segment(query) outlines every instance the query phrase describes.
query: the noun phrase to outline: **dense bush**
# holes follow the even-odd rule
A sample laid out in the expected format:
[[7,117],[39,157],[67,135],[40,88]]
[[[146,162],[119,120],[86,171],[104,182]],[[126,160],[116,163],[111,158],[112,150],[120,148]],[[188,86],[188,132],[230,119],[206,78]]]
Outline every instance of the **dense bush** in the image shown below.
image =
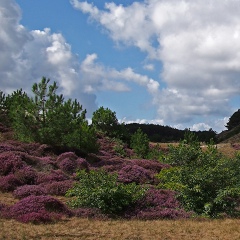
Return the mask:
[[26,166],[25,162],[22,161],[22,159],[21,155],[17,154],[13,152],[2,152],[4,153],[0,153],[0,176],[4,176],[14,172],[20,169],[21,169]]
[[61,154],[57,159],[57,164],[60,169],[64,172],[68,174],[72,174],[76,172],[78,170],[84,170],[84,169],[88,170],[89,166],[89,165],[86,160],[82,158],[78,158],[78,156],[72,152],[68,152]]
[[73,187],[74,183],[74,181],[70,180],[66,180],[64,181],[53,181],[49,183],[47,183],[41,184],[41,185],[49,195],[64,196],[69,189]]
[[191,214],[186,212],[181,206],[179,202],[176,200],[174,192],[169,190],[163,190],[151,188],[146,192],[145,197],[138,201],[134,207],[130,207],[124,214],[126,218],[146,220],[163,219],[174,219],[185,218],[190,217]]
[[68,178],[70,177],[65,174],[59,169],[60,170],[51,170],[50,172],[46,173],[39,173],[37,177],[37,184],[45,183],[49,183],[55,181],[64,181],[70,179]]
[[145,189],[139,186],[134,183],[129,184],[117,183],[117,174],[109,174],[102,170],[98,171],[91,171],[87,173],[83,171],[78,172],[77,175],[79,179],[79,183],[75,184],[75,186],[67,192],[67,197],[74,197],[74,200],[69,201],[69,205],[75,208],[82,207],[99,208],[103,213],[116,214],[121,214],[126,207],[133,204],[138,200],[144,196]]
[[8,174],[10,175],[0,177],[0,191],[5,192],[13,191],[14,190],[19,186],[23,185],[23,184],[20,180],[16,178],[14,174]]
[[134,182],[138,184],[142,184],[151,183],[153,180],[153,174],[148,170],[144,168],[137,165],[126,165],[119,171],[118,172],[118,179],[120,182],[127,183],[132,183]]
[[49,222],[53,221],[58,220],[65,216],[71,216],[72,212],[62,203],[58,200],[52,197],[48,196],[30,196],[21,200],[9,208],[9,211],[3,213],[4,217],[9,218],[13,218],[19,221],[24,222],[31,222],[35,223],[44,222]]
[[240,189],[239,185],[240,181],[239,169],[240,169],[240,156],[230,159],[224,157],[219,153],[214,145],[209,145],[207,151],[202,151],[199,146],[199,143],[194,140],[193,142],[182,142],[179,146],[171,147],[169,154],[166,158],[169,163],[174,165],[174,167],[168,169],[164,169],[157,175],[161,182],[159,188],[166,188],[174,190],[178,192],[178,198],[187,210],[191,210],[197,213],[212,217],[216,217],[222,214],[239,215]]
[[137,155],[138,157],[143,158],[147,158],[147,156],[149,152],[149,139],[147,135],[148,134],[143,133],[141,129],[139,128],[132,136],[130,145],[131,147]]
[[23,168],[16,171],[15,172],[14,174],[16,178],[22,182],[24,184],[35,184],[37,179],[37,171],[30,166],[27,166]]
[[44,187],[43,187],[39,185],[25,185],[18,187],[13,191],[13,195],[15,198],[22,199],[29,196],[34,195],[34,196],[47,195],[47,192]]

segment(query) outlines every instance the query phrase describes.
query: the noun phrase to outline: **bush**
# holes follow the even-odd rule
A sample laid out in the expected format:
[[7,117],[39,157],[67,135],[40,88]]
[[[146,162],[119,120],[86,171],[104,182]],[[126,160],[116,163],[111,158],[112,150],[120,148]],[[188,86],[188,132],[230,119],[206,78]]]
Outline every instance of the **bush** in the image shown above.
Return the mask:
[[13,195],[15,198],[22,199],[29,196],[34,195],[34,196],[47,195],[47,191],[41,186],[37,185],[25,185],[23,186],[18,187],[13,191]]
[[0,177],[0,191],[4,192],[8,192],[12,191],[18,187],[19,186],[23,185],[23,183],[18,179],[13,175],[15,174],[8,174],[10,175]]
[[48,196],[30,196],[21,200],[17,203],[10,207],[8,212],[5,212],[4,217],[9,218],[13,218],[17,220],[25,223],[30,222],[36,223],[45,222],[49,222],[54,221],[60,219],[65,216],[71,216],[72,212],[62,203],[58,200],[52,197]]
[[51,172],[47,173],[39,173],[37,179],[37,184],[46,183],[50,183],[54,181],[64,181],[69,179],[69,177],[60,170],[51,170]]
[[141,129],[139,128],[132,136],[130,145],[131,147],[137,155],[138,157],[142,158],[146,158],[148,154],[149,150],[149,139],[147,135],[148,134],[143,133]]
[[78,156],[72,152],[67,152],[62,154],[57,158],[58,166],[62,171],[68,174],[72,174],[78,170],[84,170],[84,169],[88,170],[89,166],[89,165],[86,160],[82,158],[78,158]]
[[132,183],[134,182],[138,184],[151,183],[153,180],[153,176],[149,170],[147,170],[144,168],[137,165],[125,165],[118,173],[118,179],[120,182],[127,183]]
[[18,170],[14,173],[15,177],[19,180],[24,184],[30,184],[28,185],[35,184],[37,178],[37,174],[36,170],[29,166],[27,166],[23,168]]
[[164,169],[156,176],[161,180],[160,188],[165,188],[174,190],[178,192],[178,198],[182,203],[186,210],[192,210],[198,214],[213,217],[217,217],[222,214],[235,215],[239,215],[239,209],[238,209],[240,197],[240,186],[239,188],[240,178],[239,172],[240,166],[240,157],[236,157],[231,159],[222,156],[213,145],[209,145],[207,151],[202,151],[199,147],[199,143],[194,141],[187,144],[184,142],[177,146],[171,148],[167,160],[175,166],[168,169]]
[[64,196],[69,189],[73,187],[74,183],[72,180],[67,180],[63,181],[58,181],[60,182],[54,181],[50,183],[41,184],[41,185],[49,195],[62,196]]
[[74,197],[74,200],[69,201],[69,205],[75,208],[82,207],[99,208],[103,213],[114,214],[120,214],[128,206],[134,204],[138,200],[144,196],[145,189],[133,183],[126,185],[122,183],[117,183],[117,174],[109,174],[102,170],[97,171],[90,171],[88,174],[84,171],[80,171],[76,174],[79,179],[79,183],[75,184],[73,188],[68,191],[66,195],[69,197]]
[[125,212],[125,216],[126,218],[135,219],[147,220],[164,219],[177,219],[190,217],[191,214],[186,212],[183,208],[182,210],[180,203],[177,200],[174,192],[169,190],[162,190],[151,188],[146,193],[144,198],[143,198],[139,201],[137,203],[134,207],[130,208]]
[[18,154],[13,152],[5,152],[0,154],[0,176],[5,176],[11,173],[13,173],[18,170],[24,168],[22,167],[26,166],[26,163],[22,161],[22,157]]

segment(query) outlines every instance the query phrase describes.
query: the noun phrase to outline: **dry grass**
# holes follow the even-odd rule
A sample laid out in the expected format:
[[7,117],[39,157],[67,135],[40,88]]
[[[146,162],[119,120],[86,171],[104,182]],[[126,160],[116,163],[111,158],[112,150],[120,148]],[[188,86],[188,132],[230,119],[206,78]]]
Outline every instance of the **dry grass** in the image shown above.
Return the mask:
[[[240,239],[240,219],[210,220],[182,220],[174,221],[168,220],[146,221],[130,221],[120,220],[104,221],[76,218],[71,218],[52,224],[41,224],[37,225],[31,224],[23,224],[13,220],[0,219],[0,240],[9,239],[20,240],[41,239],[41,240],[48,239],[60,240],[79,239],[93,240],[104,239],[109,240],[116,239],[140,240],[147,239],[176,240],[180,239],[187,240],[216,240],[235,240]],[[11,193],[0,193],[0,202],[11,205],[15,203],[17,200],[13,198]],[[60,196],[61,201],[65,202],[66,198]]]
[[54,240],[61,239],[82,239],[86,240],[111,239],[127,239],[135,240],[146,239],[176,240],[180,239],[189,240],[214,240],[235,240],[240,239],[240,227],[239,229],[240,220],[233,220],[229,219],[223,220],[200,221],[194,220],[172,221],[163,220],[153,221],[122,221],[118,220],[106,221],[102,221],[83,219],[74,218],[53,224],[36,225],[32,224],[22,224],[13,220],[0,220],[0,239],[56,239]]

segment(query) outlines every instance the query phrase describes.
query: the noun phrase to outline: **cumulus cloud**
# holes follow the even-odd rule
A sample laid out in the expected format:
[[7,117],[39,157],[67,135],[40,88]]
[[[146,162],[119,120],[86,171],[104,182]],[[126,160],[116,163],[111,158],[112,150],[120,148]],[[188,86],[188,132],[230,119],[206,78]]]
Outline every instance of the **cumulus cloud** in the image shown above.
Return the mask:
[[[66,97],[77,98],[90,113],[97,109],[96,98],[96,93],[100,91],[114,91],[119,92],[126,91],[130,91],[129,82],[133,82],[142,86],[146,86],[147,90],[153,95],[158,90],[159,84],[152,79],[134,72],[130,67],[122,70],[117,70],[113,68],[107,67],[97,61],[97,53],[87,55],[81,63],[76,55],[72,53],[71,46],[67,42],[61,33],[52,33],[51,29],[35,30],[30,31],[20,24],[21,16],[21,10],[14,0],[3,0],[0,3],[0,80],[0,89],[10,94],[14,90],[21,88],[30,93],[32,84],[39,81],[43,75],[50,78],[53,81],[57,81],[61,91]],[[82,5],[84,11],[94,14],[98,14],[98,10],[93,6],[86,3]]]
[[163,68],[160,73],[160,78],[166,87],[161,89],[161,92],[153,90],[158,87],[151,85],[153,89],[152,93],[154,102],[158,108],[159,118],[163,119],[174,124],[180,123],[187,123],[200,117],[202,122],[210,117],[221,119],[225,116],[229,116],[233,111],[230,104],[231,98],[240,94],[240,17],[239,19],[240,6],[239,2],[235,0],[221,0],[217,2],[204,0],[185,0],[181,1],[175,0],[146,0],[142,2],[135,2],[128,6],[118,5],[112,2],[105,4],[105,9],[99,9],[95,6],[85,1],[70,0],[73,6],[83,12],[89,14],[90,18],[102,25],[114,42],[136,47],[147,54],[147,58],[156,60],[163,64]]

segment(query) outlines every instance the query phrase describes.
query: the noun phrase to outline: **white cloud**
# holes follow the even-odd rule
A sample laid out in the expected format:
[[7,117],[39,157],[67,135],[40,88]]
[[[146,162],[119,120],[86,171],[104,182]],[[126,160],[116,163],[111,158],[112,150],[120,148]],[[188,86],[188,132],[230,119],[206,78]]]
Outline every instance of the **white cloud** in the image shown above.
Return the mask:
[[217,2],[205,0],[197,0],[193,1],[185,0],[181,1],[175,0],[147,0],[143,2],[135,2],[125,7],[114,3],[105,3],[105,9],[101,10],[90,4],[75,0],[71,1],[74,7],[90,15],[91,18],[101,24],[115,42],[137,47],[142,51],[146,53],[148,58],[157,60],[163,64],[163,69],[161,72],[161,79],[165,84],[166,88],[160,91],[151,91],[153,96],[153,100],[158,108],[159,117],[164,119],[165,122],[170,122],[174,124],[181,123],[186,123],[200,117],[207,119],[210,117],[220,118],[231,114],[233,110],[230,105],[230,101],[232,97],[238,95],[240,91],[240,83],[239,79],[240,73],[240,17],[239,19],[240,6],[239,2],[235,0],[221,0]]
[[160,125],[164,125],[164,121],[161,119],[156,119],[152,120],[146,119],[141,119],[129,120],[126,118],[122,118],[124,119],[120,119],[119,122],[122,123],[129,124],[133,123],[146,124],[153,124]]
[[151,71],[155,70],[155,68],[153,64],[147,64],[142,67],[145,69]]
[[[107,67],[97,61],[97,53],[89,54],[81,63],[76,55],[72,53],[71,47],[67,42],[61,33],[52,33],[50,29],[37,30],[29,31],[20,24],[21,16],[21,11],[14,0],[4,0],[0,2],[0,80],[0,89],[10,94],[14,90],[21,88],[30,93],[32,84],[39,81],[44,75],[53,81],[57,81],[63,94],[67,97],[77,98],[90,113],[96,109],[96,93],[100,91],[130,91],[129,82],[132,82],[147,88],[150,94],[154,94],[158,90],[159,84],[152,79],[134,72],[131,68],[120,70]],[[98,14],[98,10],[93,5],[86,3],[81,4],[84,11],[94,14]],[[78,6],[78,1],[73,1],[74,5]]]
[[95,54],[90,54],[86,56],[85,60],[81,63],[81,73],[83,74],[83,78],[86,79],[87,84],[85,90],[87,92],[96,92],[100,90],[102,91],[106,90],[119,91],[117,92],[126,91],[132,90],[128,87],[127,82],[133,82],[139,85],[146,87],[149,93],[154,95],[159,89],[159,83],[156,81],[144,75],[139,74],[134,72],[132,68],[127,68],[119,71],[115,69],[106,67],[101,64],[96,62],[98,56],[94,53]]

